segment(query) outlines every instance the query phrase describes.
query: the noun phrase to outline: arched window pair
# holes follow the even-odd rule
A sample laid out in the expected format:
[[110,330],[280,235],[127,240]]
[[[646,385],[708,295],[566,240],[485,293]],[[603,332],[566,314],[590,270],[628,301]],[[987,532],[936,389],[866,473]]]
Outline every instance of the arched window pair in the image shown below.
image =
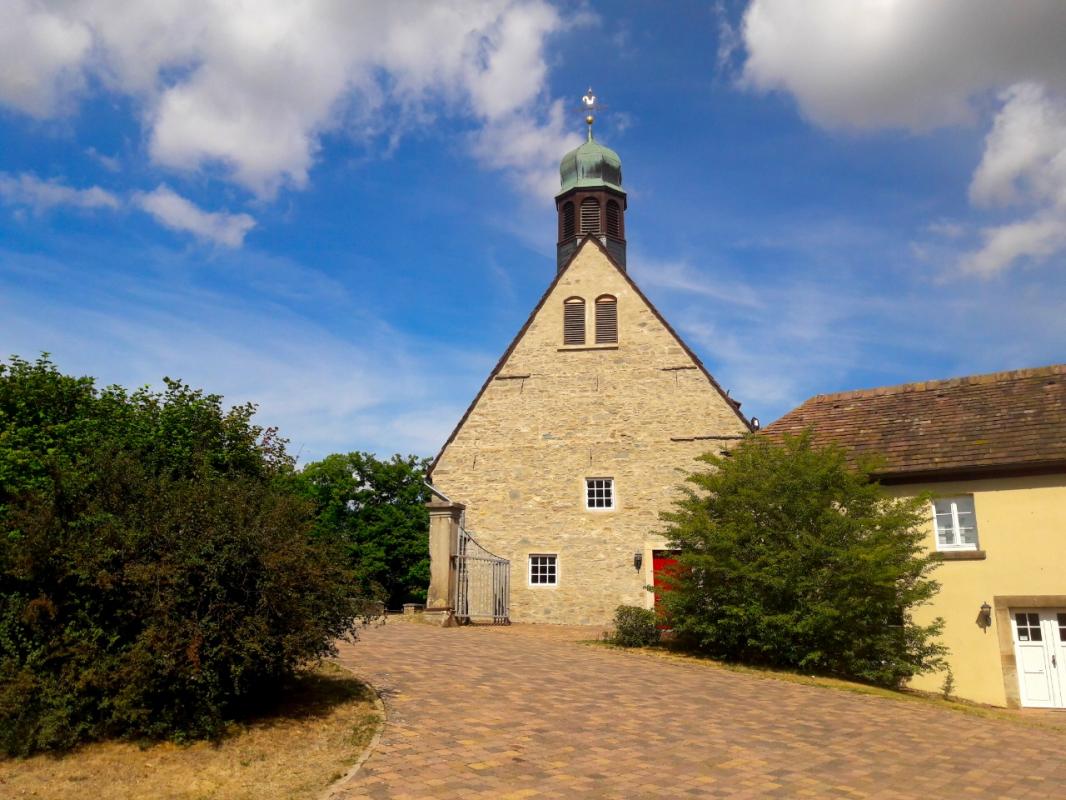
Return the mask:
[[[617,312],[617,299],[610,295],[602,295],[595,300],[595,344],[614,344],[618,342]],[[564,301],[564,345],[584,345],[586,341],[586,326],[585,299],[578,297],[571,297]]]

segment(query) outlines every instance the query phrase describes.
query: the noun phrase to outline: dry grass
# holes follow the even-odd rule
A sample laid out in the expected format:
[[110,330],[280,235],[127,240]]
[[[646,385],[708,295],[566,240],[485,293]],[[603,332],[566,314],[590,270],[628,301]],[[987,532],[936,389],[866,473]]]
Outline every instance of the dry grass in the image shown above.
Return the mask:
[[109,742],[89,745],[62,756],[37,756],[26,759],[0,759],[0,795],[4,798],[119,800],[274,800],[317,797],[355,763],[382,723],[372,691],[339,666],[327,664],[301,680],[269,716],[233,728],[232,734],[217,744],[200,742],[186,746],[167,743],[141,747],[133,743]]
[[880,697],[903,702],[917,702],[972,716],[1005,721],[1025,726],[1066,731],[1066,716],[1054,710],[1034,709],[1009,709],[953,698],[947,699],[938,694],[907,689],[897,690],[835,678],[721,661],[699,654],[666,645],[642,648],[625,648],[603,640],[584,640],[582,644],[604,647],[623,652],[651,656],[669,660],[701,664],[711,668],[746,674],[751,676]]

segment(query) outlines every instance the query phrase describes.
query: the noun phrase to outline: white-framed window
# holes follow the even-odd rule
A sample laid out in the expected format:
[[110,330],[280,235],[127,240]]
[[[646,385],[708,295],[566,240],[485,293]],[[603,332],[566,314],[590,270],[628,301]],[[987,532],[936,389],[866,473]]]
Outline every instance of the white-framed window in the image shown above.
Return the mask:
[[978,536],[973,496],[969,495],[936,499],[933,503],[937,550],[978,550]]
[[530,586],[554,586],[558,584],[558,566],[556,554],[531,554],[529,557],[528,578]]
[[586,508],[590,510],[609,510],[615,508],[613,478],[586,478]]

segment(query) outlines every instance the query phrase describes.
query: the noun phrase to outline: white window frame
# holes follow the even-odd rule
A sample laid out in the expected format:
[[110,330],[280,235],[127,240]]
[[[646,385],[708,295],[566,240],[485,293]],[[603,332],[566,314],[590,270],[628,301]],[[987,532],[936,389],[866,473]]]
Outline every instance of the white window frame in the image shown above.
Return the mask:
[[[583,482],[583,490],[585,510],[593,512],[611,512],[616,510],[617,506],[617,493],[613,477],[586,477]],[[609,483],[610,499],[611,502],[609,506],[596,506],[590,505],[590,491],[594,490],[589,484],[594,481],[605,481]]]
[[[957,495],[959,496],[935,498],[931,504],[932,512],[935,544],[938,551],[975,551],[980,549],[979,529],[977,523],[976,506],[973,495]],[[975,542],[963,542],[962,537],[958,506],[960,501],[967,501],[972,511],[972,524]],[[937,507],[938,503],[950,505],[952,527],[950,532],[952,541],[948,543],[941,542],[941,531]]]
[[[554,588],[558,586],[560,581],[560,571],[559,558],[557,553],[530,553],[527,557],[527,585],[531,588]],[[535,558],[544,558],[553,559],[554,569],[554,582],[549,583],[545,582],[533,582],[533,567]]]

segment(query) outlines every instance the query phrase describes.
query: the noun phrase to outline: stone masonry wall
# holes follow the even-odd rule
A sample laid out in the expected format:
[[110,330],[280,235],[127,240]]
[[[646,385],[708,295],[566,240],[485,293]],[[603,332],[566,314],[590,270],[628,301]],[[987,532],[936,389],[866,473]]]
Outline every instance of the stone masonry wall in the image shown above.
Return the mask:
[[[650,605],[651,551],[661,546],[659,512],[668,509],[686,473],[698,466],[694,459],[702,452],[725,449],[734,442],[709,440],[671,441],[683,437],[737,435],[746,432],[745,425],[652,311],[593,242],[586,242],[440,459],[432,475],[433,483],[451,499],[467,505],[466,526],[486,549],[511,560],[511,616],[514,621],[597,624],[609,621],[617,604]],[[563,300],[577,295],[586,299],[587,341],[594,342],[595,299],[604,293],[617,297],[619,340],[617,346],[562,347]],[[532,554],[558,554],[558,586],[529,586],[528,557]],[[585,510],[585,478],[614,478],[615,509]],[[634,552],[645,555],[642,570],[634,568]]]

